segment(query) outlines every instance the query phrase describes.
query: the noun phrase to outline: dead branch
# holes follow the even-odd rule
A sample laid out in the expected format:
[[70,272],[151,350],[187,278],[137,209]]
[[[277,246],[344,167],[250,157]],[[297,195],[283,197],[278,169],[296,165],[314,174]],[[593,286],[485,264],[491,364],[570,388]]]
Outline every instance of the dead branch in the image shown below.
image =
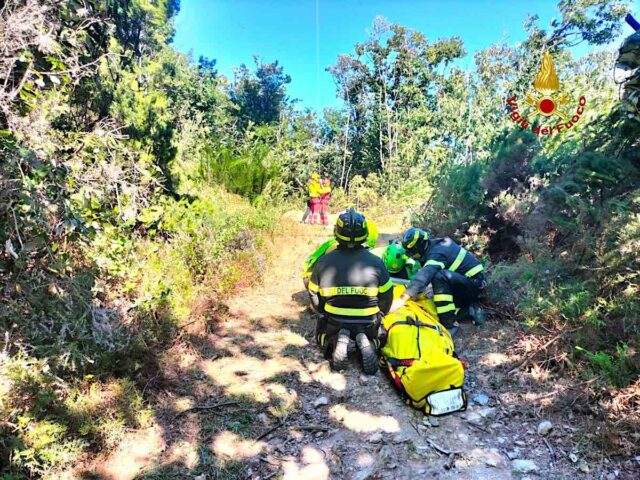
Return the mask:
[[276,467],[280,467],[281,466],[281,462],[280,462],[276,459],[275,461],[271,459],[268,457],[261,457],[263,456],[259,457],[259,460],[263,462]]
[[419,435],[421,435],[421,433],[417,427],[413,422],[409,422],[410,424],[418,434]]
[[455,457],[459,455],[457,452],[453,452],[449,457],[447,462],[444,466],[444,467],[446,470],[450,470],[454,467]]
[[299,426],[292,427],[292,428],[305,431],[321,431],[325,432],[329,430],[329,428],[325,426],[317,425],[297,425]]
[[29,62],[28,66],[27,66],[21,79],[17,86],[9,93],[6,96],[11,103],[18,95],[24,86],[27,80],[29,79],[32,72],[31,68],[34,62]]
[[490,432],[486,429],[480,426],[470,422],[467,422],[467,425],[471,426],[471,427],[476,429],[485,433],[489,433]]
[[525,366],[539,353],[546,350],[550,346],[561,338],[565,335],[577,331],[577,329],[573,329],[571,330],[567,330],[563,331],[544,344],[543,346],[528,356],[520,363],[518,365],[508,372],[508,374],[513,374]]
[[24,246],[19,229],[17,220],[16,215],[14,210],[11,206],[10,209],[13,216],[13,217],[15,229],[21,248],[24,248]]
[[550,454],[552,460],[555,461],[555,452],[549,441],[545,438],[543,437],[542,439],[544,442]]
[[455,451],[451,451],[446,449],[442,447],[432,440],[428,438],[425,438],[425,441],[435,450],[447,456],[459,454],[461,452]]
[[175,420],[181,416],[194,411],[207,410],[215,409],[223,406],[232,405],[236,405],[239,403],[235,401],[230,401],[226,402],[222,402],[217,404],[211,405],[206,405],[196,406],[182,411],[177,414],[174,418]]
[[[427,437],[424,437],[425,441],[437,452],[448,456],[453,457],[462,453],[458,451],[452,451],[444,448],[439,445],[434,441]],[[410,424],[418,434],[422,437],[422,434],[414,423],[410,422]]]
[[285,425],[285,421],[281,421],[279,424],[265,432],[258,437],[254,440],[254,444],[261,440],[268,435],[272,433]]

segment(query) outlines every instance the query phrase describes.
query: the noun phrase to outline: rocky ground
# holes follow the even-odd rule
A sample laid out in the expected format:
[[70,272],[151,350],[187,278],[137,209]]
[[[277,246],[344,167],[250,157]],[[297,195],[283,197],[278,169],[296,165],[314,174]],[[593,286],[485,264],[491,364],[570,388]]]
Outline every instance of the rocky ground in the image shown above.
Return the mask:
[[[157,414],[153,428],[133,433],[117,450],[85,462],[66,474],[73,478],[222,479],[392,479],[429,478],[452,479],[566,478],[623,479],[638,478],[638,458],[616,463],[594,452],[583,429],[589,418],[581,414],[565,385],[543,371],[528,369],[509,347],[519,340],[520,330],[497,315],[482,329],[464,324],[455,345],[468,364],[466,387],[470,399],[467,411],[441,418],[430,418],[405,405],[382,372],[370,377],[361,374],[356,358],[348,371],[334,373],[313,344],[314,321],[299,277],[301,261],[330,229],[319,235],[320,227],[300,226],[287,219],[270,240],[275,254],[266,271],[264,284],[231,300],[225,320],[210,323],[205,331],[188,332],[159,360],[157,375],[150,380],[147,392]],[[280,248],[286,236],[288,248]]]

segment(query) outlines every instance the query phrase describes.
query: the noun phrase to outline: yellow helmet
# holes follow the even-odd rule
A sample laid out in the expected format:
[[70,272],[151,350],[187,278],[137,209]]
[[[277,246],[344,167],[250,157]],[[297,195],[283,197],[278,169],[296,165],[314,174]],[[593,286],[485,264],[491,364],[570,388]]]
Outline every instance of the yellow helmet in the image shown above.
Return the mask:
[[313,174],[312,172],[311,178],[314,180],[318,180],[319,178],[319,174],[315,172]]

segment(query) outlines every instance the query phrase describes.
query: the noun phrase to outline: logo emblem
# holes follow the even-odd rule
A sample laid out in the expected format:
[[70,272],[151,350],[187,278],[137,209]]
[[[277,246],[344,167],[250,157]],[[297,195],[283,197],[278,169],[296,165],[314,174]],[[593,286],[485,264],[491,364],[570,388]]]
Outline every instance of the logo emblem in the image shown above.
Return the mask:
[[563,119],[567,119],[567,115],[557,108],[568,104],[568,98],[566,94],[555,96],[552,95],[559,90],[559,82],[551,56],[549,52],[545,52],[540,70],[535,78],[534,85],[535,90],[542,96],[538,97],[534,94],[528,93],[524,102],[536,109],[532,116],[539,115],[547,117],[556,115]]
[[[565,110],[570,101],[569,96],[565,93],[560,92],[560,84],[551,55],[545,50],[540,69],[536,76],[533,84],[535,91],[534,93],[529,92],[524,99],[524,103],[533,109],[528,114],[520,113],[517,97],[513,96],[507,99],[507,104],[511,119],[524,129],[531,127],[532,132],[539,135],[550,135],[570,128],[577,123],[584,112],[584,107],[586,103],[586,98],[581,96],[578,103],[578,107],[575,111],[575,115],[571,116]],[[562,120],[562,122],[549,126],[548,122]],[[539,120],[539,125],[532,126],[530,121]]]

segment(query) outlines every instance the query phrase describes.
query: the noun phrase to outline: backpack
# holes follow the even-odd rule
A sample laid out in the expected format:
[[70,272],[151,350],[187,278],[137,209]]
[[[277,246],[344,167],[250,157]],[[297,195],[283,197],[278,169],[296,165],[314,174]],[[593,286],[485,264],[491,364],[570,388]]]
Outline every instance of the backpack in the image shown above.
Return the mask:
[[453,339],[444,326],[439,323],[434,302],[429,299],[415,301],[408,301],[403,307],[388,315],[381,321],[387,332],[386,342],[381,350],[382,358],[381,362],[386,365],[394,384],[400,391],[407,403],[429,415],[439,416],[465,410],[467,405],[467,396],[463,389],[464,377],[464,367],[461,361],[455,356]]

